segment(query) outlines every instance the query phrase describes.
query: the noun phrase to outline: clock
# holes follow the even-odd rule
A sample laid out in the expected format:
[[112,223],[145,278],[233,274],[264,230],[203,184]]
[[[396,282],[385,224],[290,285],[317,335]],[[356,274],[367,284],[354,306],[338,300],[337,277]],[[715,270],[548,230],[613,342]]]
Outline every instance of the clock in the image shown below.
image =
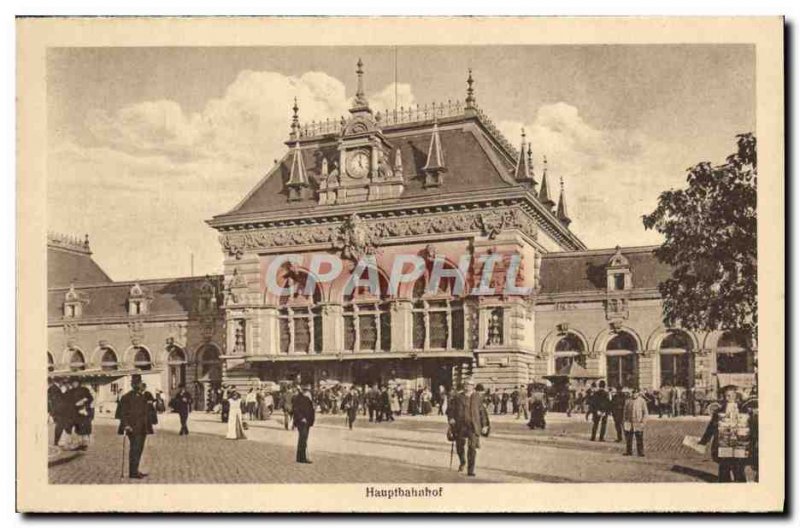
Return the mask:
[[352,178],[357,179],[361,179],[369,174],[370,166],[370,156],[368,151],[364,150],[360,150],[352,153],[348,156],[347,165],[347,174]]

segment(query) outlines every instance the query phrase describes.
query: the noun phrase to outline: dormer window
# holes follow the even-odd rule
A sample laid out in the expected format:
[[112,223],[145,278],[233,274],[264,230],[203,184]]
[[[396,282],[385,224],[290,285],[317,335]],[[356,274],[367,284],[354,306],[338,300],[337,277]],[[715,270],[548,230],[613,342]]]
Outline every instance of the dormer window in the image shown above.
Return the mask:
[[216,298],[215,289],[209,277],[206,277],[205,282],[201,285],[198,297],[198,310],[202,313],[210,312],[216,308]]
[[143,315],[148,313],[149,298],[138,283],[133,285],[129,293],[128,306],[129,315],[134,316]]
[[622,291],[632,289],[632,274],[629,261],[621,252],[621,249],[618,245],[614,254],[609,260],[606,267],[607,273],[607,291]]
[[66,293],[63,307],[64,309],[63,317],[72,319],[82,317],[82,306],[87,301],[77,292],[76,292],[73,284],[70,285],[70,290]]

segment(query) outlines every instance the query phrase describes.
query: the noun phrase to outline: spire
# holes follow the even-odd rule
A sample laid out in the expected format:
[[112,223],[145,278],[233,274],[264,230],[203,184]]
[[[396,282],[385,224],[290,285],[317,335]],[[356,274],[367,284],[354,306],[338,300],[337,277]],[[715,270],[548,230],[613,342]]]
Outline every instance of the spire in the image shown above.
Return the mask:
[[363,112],[364,111],[371,113],[368,102],[365,96],[363,80],[363,73],[364,73],[362,60],[359,58],[356,71],[357,75],[357,89],[355,98],[353,104],[353,106],[350,110],[351,113]]
[[472,108],[475,106],[476,100],[474,95],[474,91],[473,87],[474,81],[472,75],[472,70],[470,67],[468,71],[468,75],[467,84],[468,84],[466,101],[466,108]]
[[293,117],[292,117],[290,137],[292,139],[297,139],[300,130],[299,115],[298,113],[299,109],[296,96],[294,99],[294,104],[292,108],[293,112]]
[[443,152],[438,127],[438,123],[434,122],[426,165],[422,168],[426,175],[425,182],[425,187],[435,187],[441,185],[441,174],[447,171],[445,165]]
[[542,182],[540,191],[539,196],[539,200],[543,205],[551,211],[556,204],[550,196],[547,173],[547,161],[546,156],[543,159],[543,165]]
[[558,204],[557,209],[557,217],[560,222],[567,228],[571,222],[571,220],[568,215],[565,194],[563,176],[560,179],[560,192]]
[[289,178],[287,182],[287,186],[289,193],[289,200],[293,201],[302,199],[302,188],[308,187],[309,182],[303,160],[303,154],[297,141],[293,150],[290,174]]
[[528,143],[528,152],[526,157],[526,150],[525,152],[526,142],[526,136],[524,128],[521,131],[521,145],[514,175],[517,182],[531,185],[532,187],[536,183],[534,179],[531,158],[531,150],[530,143]]

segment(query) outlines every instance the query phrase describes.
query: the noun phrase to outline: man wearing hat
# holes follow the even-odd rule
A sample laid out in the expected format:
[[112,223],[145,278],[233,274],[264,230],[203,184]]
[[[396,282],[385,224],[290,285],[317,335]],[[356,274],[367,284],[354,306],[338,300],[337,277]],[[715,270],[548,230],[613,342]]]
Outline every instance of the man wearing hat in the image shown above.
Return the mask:
[[130,442],[129,459],[129,479],[140,479],[147,476],[139,471],[139,465],[145,444],[146,436],[153,433],[153,428],[149,416],[149,403],[143,387],[141,375],[135,373],[131,378],[131,390],[121,397],[116,413],[116,417],[120,422],[118,430],[118,434],[127,436]]
[[[455,439],[457,452],[460,462],[458,472],[463,471],[466,464],[468,476],[475,477],[475,469],[477,450],[480,446],[479,434],[488,434],[489,424],[488,413],[482,413],[482,395],[475,391],[475,382],[470,378],[464,381],[464,391],[455,395],[447,409],[447,415],[452,434]],[[465,444],[467,444],[467,450],[465,458]]]
[[301,390],[293,399],[292,404],[293,422],[298,431],[298,440],[296,458],[296,462],[310,464],[307,455],[307,445],[310,428],[314,425],[315,417],[315,413],[314,404],[311,395],[311,390],[309,385],[303,385]]
[[189,432],[187,424],[188,417],[192,407],[193,399],[186,389],[184,384],[180,384],[178,393],[176,394],[171,403],[173,410],[179,414],[181,426],[179,435],[188,435]]

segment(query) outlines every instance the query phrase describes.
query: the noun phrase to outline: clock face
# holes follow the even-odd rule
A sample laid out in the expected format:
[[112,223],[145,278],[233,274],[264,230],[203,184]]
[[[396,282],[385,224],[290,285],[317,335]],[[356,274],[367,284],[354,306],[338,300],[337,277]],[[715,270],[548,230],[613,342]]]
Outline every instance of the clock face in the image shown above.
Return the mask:
[[347,163],[347,173],[350,177],[358,179],[364,178],[369,173],[370,165],[370,157],[368,151],[358,151],[349,155]]

